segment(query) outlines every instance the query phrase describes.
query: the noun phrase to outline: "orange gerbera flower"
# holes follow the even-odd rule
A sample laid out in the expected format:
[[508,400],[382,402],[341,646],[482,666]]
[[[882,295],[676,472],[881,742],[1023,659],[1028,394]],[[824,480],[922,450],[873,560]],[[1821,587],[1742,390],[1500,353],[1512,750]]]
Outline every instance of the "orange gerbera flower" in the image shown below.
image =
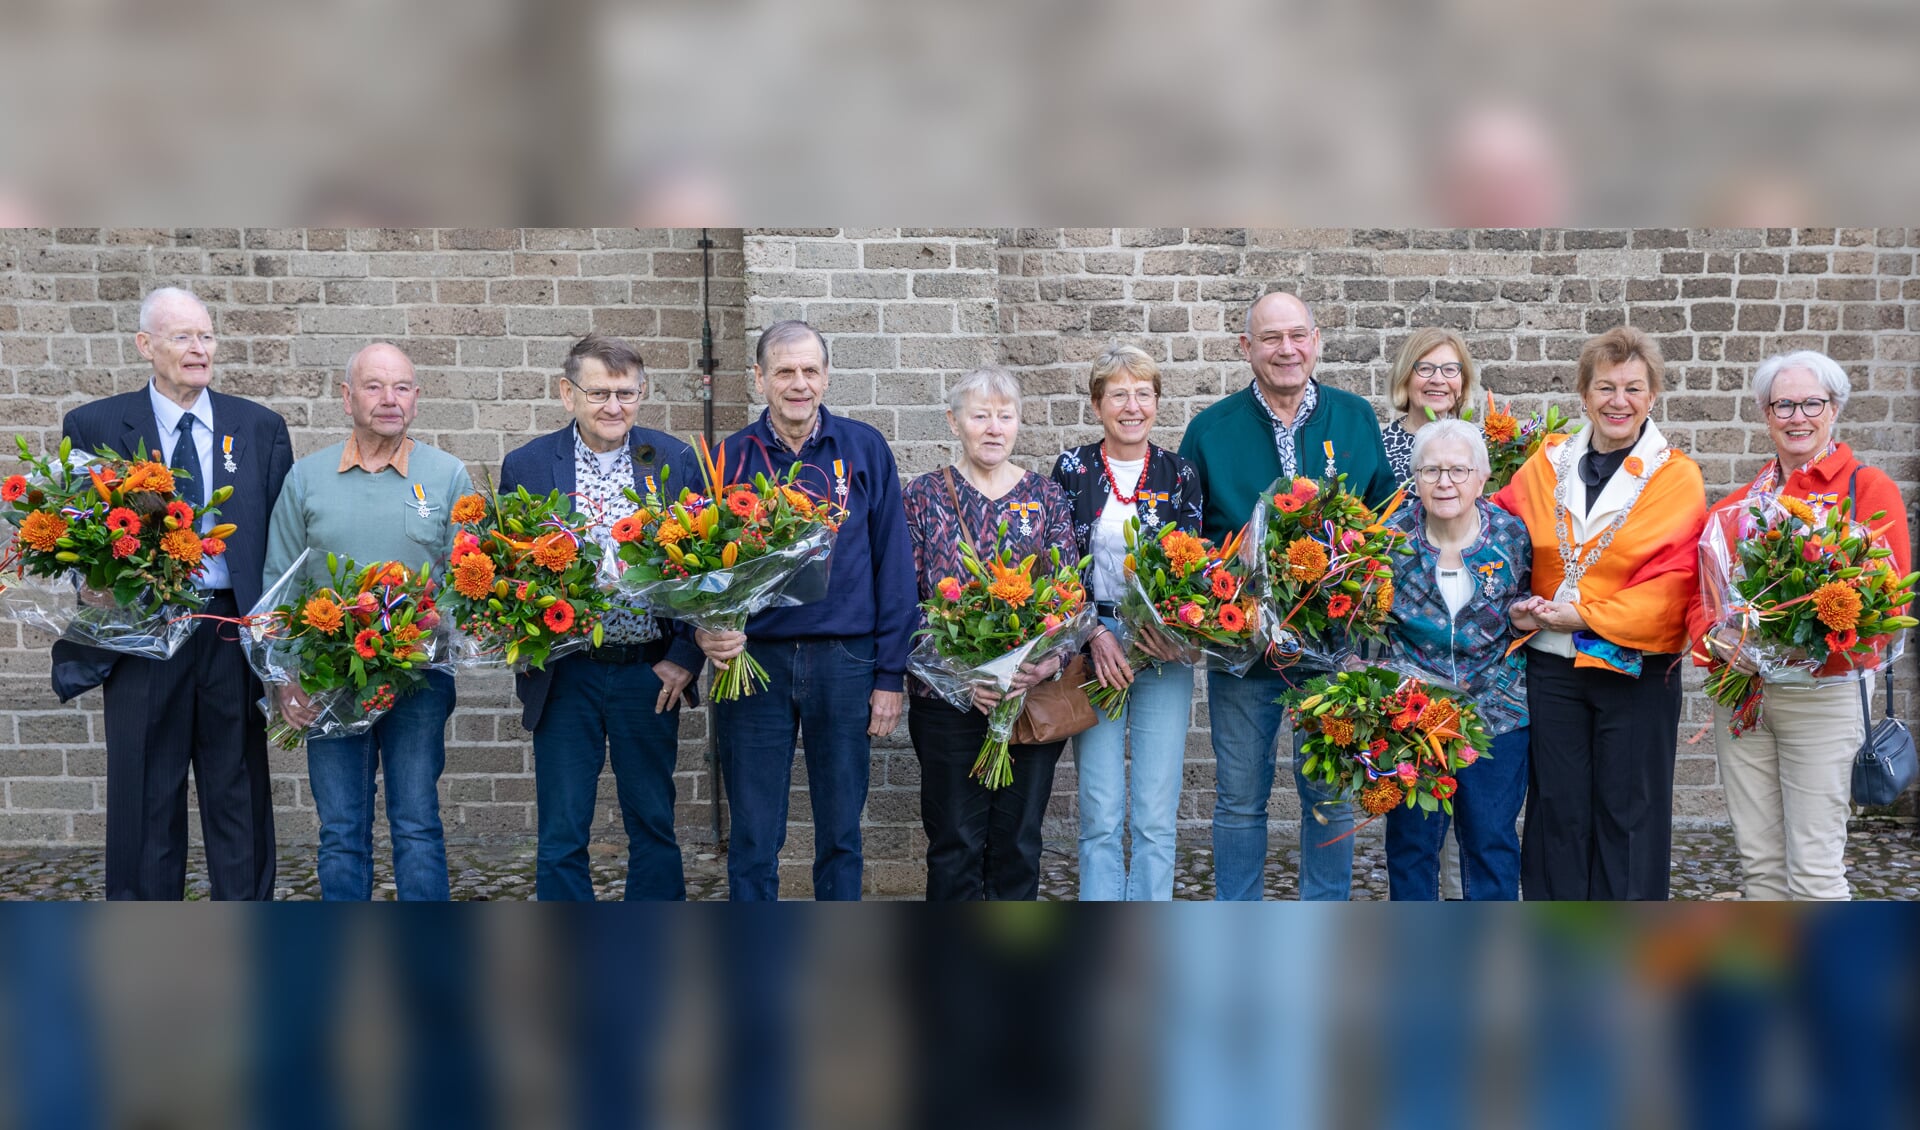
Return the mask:
[[52,552],[56,550],[58,540],[67,534],[68,522],[59,515],[44,511],[36,511],[24,517],[19,530],[20,540],[40,552]]
[[1335,593],[1328,600],[1326,611],[1329,617],[1336,619],[1343,618],[1352,610],[1352,599],[1344,593]]
[[354,649],[362,659],[372,659],[376,657],[380,638],[379,633],[371,628],[366,628],[356,634],[353,644]]
[[1828,582],[1816,590],[1811,597],[1818,619],[1834,632],[1843,632],[1857,627],[1862,606],[1862,600],[1857,590],[1842,582]]
[[1162,545],[1173,568],[1183,575],[1207,559],[1205,545],[1197,538],[1178,529],[1162,538]]
[[1310,538],[1299,538],[1290,543],[1287,550],[1288,574],[1295,580],[1307,583],[1315,582],[1325,575],[1328,564],[1326,550]]
[[25,495],[28,489],[28,482],[23,475],[16,474],[8,477],[0,488],[0,500],[8,502],[16,501]]
[[1506,412],[1490,411],[1486,417],[1484,430],[1487,440],[1495,442],[1510,442],[1517,438],[1519,430],[1519,420]]
[[193,508],[183,501],[177,499],[168,502],[166,509],[167,516],[173,521],[176,528],[183,528],[191,525],[194,521],[195,516]]
[[613,524],[611,535],[615,542],[624,544],[638,540],[644,534],[644,520],[638,513],[620,519]]
[[309,628],[323,635],[330,635],[338,631],[344,622],[344,611],[335,601],[326,596],[315,596],[306,603],[300,618]]
[[989,594],[1016,609],[1022,607],[1033,594],[1032,580],[1025,569],[1014,567],[1010,568],[1002,565],[997,561],[990,561],[989,565],[996,579],[988,586]]
[[123,493],[149,492],[158,493],[172,493],[176,488],[174,473],[166,465],[156,462],[148,461],[134,464],[129,470],[122,486]]
[[661,545],[673,545],[685,539],[688,535],[688,531],[675,519],[667,519],[658,526],[655,532],[655,538]]
[[751,519],[758,515],[761,500],[752,491],[743,489],[730,492],[726,498],[726,505],[735,516],[747,519]]
[[454,589],[462,596],[475,601],[486,599],[493,586],[496,571],[494,561],[484,553],[474,552],[464,556],[453,566]]
[[560,600],[547,608],[542,620],[548,628],[557,633],[564,633],[573,627],[575,620],[575,611],[569,602]]
[[1211,575],[1211,592],[1217,598],[1223,600],[1231,600],[1236,594],[1238,590],[1238,585],[1234,577],[1223,568],[1216,568]]
[[137,514],[131,509],[124,507],[115,507],[109,513],[106,520],[106,526],[109,531],[124,535],[136,535],[140,532],[141,522]]
[[1218,621],[1223,629],[1230,632],[1237,632],[1243,629],[1246,624],[1245,612],[1236,604],[1226,604],[1221,606],[1218,612]]
[[553,572],[560,572],[569,566],[577,557],[578,549],[569,535],[561,531],[553,531],[535,540],[532,550],[532,555],[535,562]]
[[478,494],[461,495],[452,508],[450,516],[452,522],[456,524],[473,524],[485,520],[486,506],[484,498]]
[[1355,745],[1355,726],[1351,719],[1341,716],[1326,716],[1321,721],[1322,732],[1334,745],[1349,749]]
[[1293,494],[1277,494],[1274,498],[1274,503],[1277,509],[1285,513],[1295,513],[1301,510],[1305,504],[1303,499]]
[[1802,499],[1782,496],[1780,500],[1781,506],[1792,516],[1809,525],[1815,523],[1815,516],[1809,504]]
[[169,556],[190,566],[198,565],[201,561],[203,552],[199,534],[191,528],[173,530],[162,537],[160,544],[161,550]]

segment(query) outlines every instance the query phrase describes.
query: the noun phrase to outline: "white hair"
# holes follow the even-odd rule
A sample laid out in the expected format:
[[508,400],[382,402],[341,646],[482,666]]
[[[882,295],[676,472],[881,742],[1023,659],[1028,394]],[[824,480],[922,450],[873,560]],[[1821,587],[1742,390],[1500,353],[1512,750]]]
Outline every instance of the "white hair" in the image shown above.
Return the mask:
[[201,311],[207,311],[206,305],[199,297],[188,290],[173,285],[154,289],[144,297],[140,306],[138,320],[138,329],[142,332],[151,333],[155,332],[155,310],[164,303],[182,300],[188,301],[200,307]]
[[1490,474],[1490,461],[1484,437],[1480,428],[1464,420],[1450,418],[1429,422],[1415,433],[1409,466],[1416,469],[1422,465],[1422,456],[1434,443],[1449,440],[1455,440],[1465,445],[1468,450],[1472,467],[1483,475]]
[[988,366],[971,371],[960,378],[949,392],[948,410],[958,417],[968,400],[976,398],[987,400],[1004,400],[1012,403],[1017,413],[1021,403],[1021,389],[1017,378],[1007,369],[997,366]]
[[1850,394],[1850,380],[1840,365],[1825,354],[1812,350],[1802,350],[1770,356],[1756,368],[1752,381],[1752,389],[1757,406],[1765,411],[1770,401],[1774,381],[1783,371],[1803,369],[1811,373],[1821,384],[1833,402],[1833,410],[1836,417],[1845,406]]

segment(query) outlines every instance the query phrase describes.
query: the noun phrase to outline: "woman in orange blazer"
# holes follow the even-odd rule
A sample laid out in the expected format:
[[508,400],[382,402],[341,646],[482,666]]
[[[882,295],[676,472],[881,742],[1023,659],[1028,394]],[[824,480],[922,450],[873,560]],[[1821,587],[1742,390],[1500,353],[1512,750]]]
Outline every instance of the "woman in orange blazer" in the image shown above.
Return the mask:
[[1698,465],[1670,445],[1648,416],[1662,389],[1665,365],[1656,342],[1638,330],[1621,326],[1589,341],[1579,355],[1576,386],[1586,409],[1587,427],[1536,452],[1493,501],[1525,520],[1533,545],[1532,595],[1510,610],[1515,626],[1527,633],[1531,760],[1521,867],[1522,893],[1526,899],[1666,899],[1668,892],[1673,773],[1681,699],[1681,661],[1687,646],[1686,609],[1697,583],[1697,545],[1707,509]]
[[[1844,858],[1854,756],[1865,737],[1859,690],[1854,665],[1836,655],[1818,673],[1813,686],[1763,684],[1762,723],[1735,738],[1730,731],[1730,711],[1716,706],[1715,732],[1720,772],[1742,865],[1746,898],[1754,899],[1845,900],[1850,897]],[[1767,358],[1754,372],[1753,394],[1764,415],[1776,453],[1755,478],[1716,505],[1712,513],[1739,507],[1750,495],[1771,493],[1805,500],[1819,517],[1851,495],[1855,519],[1866,523],[1878,511],[1884,516],[1870,525],[1892,551],[1896,574],[1905,576],[1912,568],[1905,502],[1896,483],[1882,471],[1859,463],[1848,445],[1833,440],[1833,428],[1850,395],[1850,381],[1839,363],[1816,351],[1799,351]],[[1697,587],[1687,617],[1697,665],[1737,658],[1727,644],[1738,637],[1714,624]],[[1869,672],[1880,663],[1877,655],[1854,661]]]

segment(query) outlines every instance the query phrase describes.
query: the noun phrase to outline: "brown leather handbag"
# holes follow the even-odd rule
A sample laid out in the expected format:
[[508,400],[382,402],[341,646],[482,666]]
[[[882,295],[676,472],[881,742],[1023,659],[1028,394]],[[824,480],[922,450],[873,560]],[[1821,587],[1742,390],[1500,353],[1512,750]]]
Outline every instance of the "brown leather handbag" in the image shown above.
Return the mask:
[[[1073,656],[1058,679],[1035,684],[1025,692],[1024,706],[1009,737],[1014,745],[1036,745],[1063,741],[1093,727],[1099,718],[1081,685],[1091,677],[1086,657],[1078,654]],[[949,466],[944,472],[945,484],[963,535],[971,548],[975,543],[961,508]]]

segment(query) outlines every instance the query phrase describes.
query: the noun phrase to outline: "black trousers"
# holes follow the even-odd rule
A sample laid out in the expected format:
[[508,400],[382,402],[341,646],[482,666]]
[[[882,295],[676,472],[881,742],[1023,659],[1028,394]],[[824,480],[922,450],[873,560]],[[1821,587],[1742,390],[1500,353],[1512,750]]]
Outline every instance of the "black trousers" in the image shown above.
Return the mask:
[[921,810],[927,838],[927,901],[1032,900],[1038,895],[1043,818],[1051,793],[1055,769],[1066,742],[1011,746],[1013,782],[998,790],[990,790],[968,775],[987,736],[987,715],[977,710],[958,710],[940,699],[910,695],[909,733],[921,765]]
[[[264,719],[254,705],[263,692],[249,669],[232,625],[203,621],[170,660],[121,657],[103,686],[107,754],[106,889],[109,900],[178,900],[184,896],[187,846],[187,777],[190,766],[197,788],[212,898],[271,900],[276,866]],[[231,592],[214,595],[206,611],[223,617],[239,614]]]
[[1601,669],[1575,668],[1573,660],[1529,649],[1527,679],[1531,739],[1528,795],[1521,858],[1521,892],[1527,900],[1666,900],[1669,890],[1673,783],[1681,702],[1681,673],[1677,655],[1644,655],[1641,675],[1636,678]]

